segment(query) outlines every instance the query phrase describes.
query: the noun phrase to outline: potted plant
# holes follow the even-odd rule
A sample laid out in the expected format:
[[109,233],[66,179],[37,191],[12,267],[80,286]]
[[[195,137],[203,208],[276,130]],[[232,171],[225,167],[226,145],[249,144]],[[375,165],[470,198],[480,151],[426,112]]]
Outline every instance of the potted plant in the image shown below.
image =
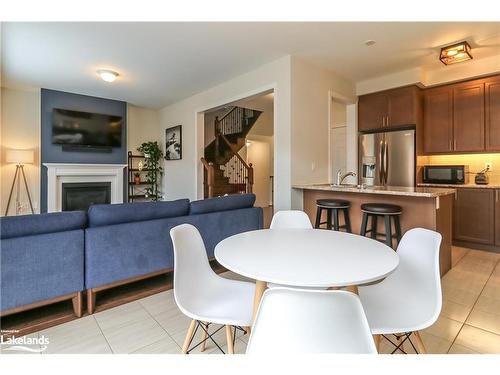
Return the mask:
[[136,172],[135,174],[134,172],[134,183],[137,185],[141,183],[140,173]]
[[147,170],[146,177],[146,182],[151,185],[145,189],[145,196],[154,201],[161,200],[162,197],[160,189],[161,178],[163,174],[163,169],[160,165],[160,161],[163,156],[163,153],[157,141],[151,142],[143,142],[137,150],[145,155],[144,165],[144,169]]

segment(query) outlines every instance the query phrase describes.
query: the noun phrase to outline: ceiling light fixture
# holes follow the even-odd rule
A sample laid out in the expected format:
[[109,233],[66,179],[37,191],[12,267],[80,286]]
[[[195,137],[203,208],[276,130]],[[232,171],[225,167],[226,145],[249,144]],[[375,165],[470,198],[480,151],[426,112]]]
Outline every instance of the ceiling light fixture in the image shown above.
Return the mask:
[[440,60],[444,65],[448,65],[465,61],[469,60],[473,58],[470,52],[471,48],[469,44],[465,41],[441,48],[440,56]]
[[101,77],[100,78],[106,82],[112,82],[116,80],[116,79],[119,75],[118,73],[113,71],[104,69],[99,69],[101,70],[97,70],[97,74]]
[[374,40],[368,40],[363,43],[367,46],[371,46],[375,44],[377,42]]

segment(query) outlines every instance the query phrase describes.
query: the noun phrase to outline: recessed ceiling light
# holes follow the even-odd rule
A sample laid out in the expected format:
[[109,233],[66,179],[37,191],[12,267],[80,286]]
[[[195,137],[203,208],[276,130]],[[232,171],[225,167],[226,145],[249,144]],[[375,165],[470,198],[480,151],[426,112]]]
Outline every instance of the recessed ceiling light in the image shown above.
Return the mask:
[[363,43],[367,46],[371,46],[375,44],[377,42],[374,40],[368,40]]
[[113,71],[104,69],[99,69],[101,70],[97,70],[97,73],[101,78],[103,80],[106,82],[112,82],[116,80],[116,79],[119,75],[118,73]]
[[440,56],[440,60],[443,64],[448,65],[472,59],[472,56],[470,52],[471,48],[469,44],[465,41],[441,48]]

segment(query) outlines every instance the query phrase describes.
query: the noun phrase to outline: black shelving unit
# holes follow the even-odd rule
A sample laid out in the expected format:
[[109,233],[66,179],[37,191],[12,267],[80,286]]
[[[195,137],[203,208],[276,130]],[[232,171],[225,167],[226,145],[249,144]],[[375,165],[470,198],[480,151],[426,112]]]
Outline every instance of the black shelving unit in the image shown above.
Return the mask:
[[[128,202],[145,201],[149,201],[156,196],[154,195],[150,195],[146,196],[146,188],[153,185],[152,184],[144,181],[145,177],[145,173],[147,173],[150,169],[144,169],[140,170],[137,168],[137,164],[134,160],[143,160],[146,158],[142,155],[134,155],[129,150],[128,155]],[[138,185],[134,181],[134,173],[141,173],[141,181]]]

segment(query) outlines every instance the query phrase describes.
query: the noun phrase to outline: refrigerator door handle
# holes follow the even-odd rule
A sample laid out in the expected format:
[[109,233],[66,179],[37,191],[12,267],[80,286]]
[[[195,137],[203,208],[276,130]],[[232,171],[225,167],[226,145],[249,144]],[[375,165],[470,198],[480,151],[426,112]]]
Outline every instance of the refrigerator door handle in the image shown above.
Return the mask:
[[389,151],[388,150],[388,145],[387,141],[384,141],[385,146],[384,147],[384,185],[386,185],[388,180],[389,163],[388,156]]
[[379,158],[380,162],[379,175],[379,180],[382,185],[384,185],[384,168],[385,170],[384,163],[384,140],[382,140],[380,141],[379,150]]

